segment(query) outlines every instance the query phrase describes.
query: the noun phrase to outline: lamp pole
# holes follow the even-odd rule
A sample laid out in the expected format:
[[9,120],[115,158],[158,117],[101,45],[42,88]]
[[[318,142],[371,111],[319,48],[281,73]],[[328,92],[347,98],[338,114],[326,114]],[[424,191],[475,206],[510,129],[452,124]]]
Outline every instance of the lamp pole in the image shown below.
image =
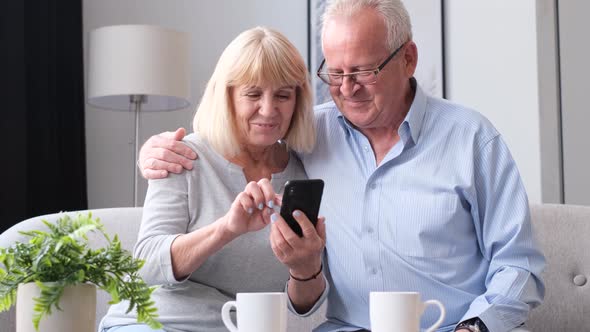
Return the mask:
[[138,159],[138,147],[140,127],[140,117],[141,105],[147,102],[147,95],[130,95],[130,103],[134,105],[135,126],[134,127],[135,131],[134,148],[134,156],[135,164],[134,162],[133,183],[133,203],[135,207],[139,206],[138,201],[138,176],[137,171],[138,167],[137,163]]

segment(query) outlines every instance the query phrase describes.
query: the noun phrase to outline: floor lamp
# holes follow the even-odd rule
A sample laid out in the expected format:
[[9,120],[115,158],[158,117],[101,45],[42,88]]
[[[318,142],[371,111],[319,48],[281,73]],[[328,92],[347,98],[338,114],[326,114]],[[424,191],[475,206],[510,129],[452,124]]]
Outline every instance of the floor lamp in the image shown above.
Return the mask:
[[[88,80],[88,104],[101,109],[135,112],[134,161],[138,161],[138,150],[140,127],[140,113],[148,111],[165,111],[182,109],[189,106],[190,75],[189,62],[189,39],[188,34],[156,26],[144,25],[119,25],[99,28],[90,32],[89,45]],[[133,203],[138,207],[138,179],[137,168],[134,162]]]

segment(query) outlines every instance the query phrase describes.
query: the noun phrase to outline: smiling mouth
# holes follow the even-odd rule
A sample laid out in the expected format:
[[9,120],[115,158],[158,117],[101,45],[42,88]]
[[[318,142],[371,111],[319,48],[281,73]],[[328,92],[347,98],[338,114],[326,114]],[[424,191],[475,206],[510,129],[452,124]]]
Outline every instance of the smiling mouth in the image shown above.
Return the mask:
[[370,102],[369,100],[351,100],[348,99],[344,100],[344,103],[347,104],[354,106],[356,106],[364,104]]
[[253,123],[253,125],[258,127],[268,129],[273,128],[277,126],[276,124],[271,124],[257,123]]

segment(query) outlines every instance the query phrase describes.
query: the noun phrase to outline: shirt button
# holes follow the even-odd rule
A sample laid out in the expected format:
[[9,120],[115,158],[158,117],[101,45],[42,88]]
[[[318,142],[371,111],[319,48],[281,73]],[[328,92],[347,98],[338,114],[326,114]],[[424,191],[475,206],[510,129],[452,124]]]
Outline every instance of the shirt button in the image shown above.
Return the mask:
[[365,146],[364,148],[365,152],[369,152],[369,150],[370,150],[368,146]]
[[376,275],[377,273],[377,269],[375,268],[371,268],[371,274]]
[[377,185],[374,183],[373,182],[370,186],[370,188],[374,190],[375,188],[376,190]]
[[368,226],[367,231],[370,235],[371,234],[373,233],[373,228],[369,227]]

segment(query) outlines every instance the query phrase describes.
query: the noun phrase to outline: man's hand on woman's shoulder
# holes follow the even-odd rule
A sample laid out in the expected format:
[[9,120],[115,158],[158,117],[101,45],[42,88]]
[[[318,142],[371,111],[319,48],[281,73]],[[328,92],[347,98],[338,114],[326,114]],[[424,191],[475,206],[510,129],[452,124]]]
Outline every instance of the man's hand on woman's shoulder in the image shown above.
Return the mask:
[[168,177],[168,172],[177,173],[181,173],[183,169],[191,170],[193,166],[193,160],[197,158],[197,154],[186,145],[181,142],[186,134],[186,130],[182,127],[173,132],[164,132],[150,137],[142,147],[139,154],[138,166],[143,177],[147,179],[158,179]]

